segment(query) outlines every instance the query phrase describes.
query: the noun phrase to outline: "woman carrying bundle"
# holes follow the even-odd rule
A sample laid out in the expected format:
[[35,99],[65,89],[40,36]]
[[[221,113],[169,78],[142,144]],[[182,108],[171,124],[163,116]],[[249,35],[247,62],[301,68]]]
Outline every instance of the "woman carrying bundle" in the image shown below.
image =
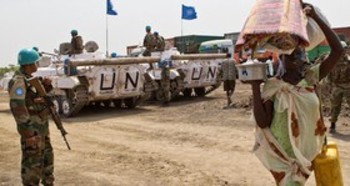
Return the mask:
[[311,5],[303,4],[305,14],[315,20],[323,32],[331,48],[331,53],[323,62],[310,68],[306,68],[307,60],[304,48],[299,45],[295,49],[290,55],[284,54],[279,56],[281,60],[279,70],[276,77],[267,80],[264,85],[262,93],[260,90],[260,85],[263,81],[258,80],[247,82],[252,85],[254,106],[253,111],[257,125],[255,153],[267,169],[271,172],[275,179],[277,185],[289,186],[304,185],[312,170],[312,162],[322,147],[326,130],[320,110],[320,103],[315,88],[319,81],[327,75],[333,68],[341,56],[343,51],[342,47],[337,37],[330,27],[322,20]]

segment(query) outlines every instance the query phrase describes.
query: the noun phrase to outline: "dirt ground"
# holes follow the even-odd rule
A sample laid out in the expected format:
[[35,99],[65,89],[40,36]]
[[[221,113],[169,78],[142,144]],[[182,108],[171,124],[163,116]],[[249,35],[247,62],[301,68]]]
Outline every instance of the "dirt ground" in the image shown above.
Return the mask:
[[[226,102],[225,95],[221,87],[204,98],[183,99],[171,103],[169,107],[160,107],[157,103],[153,103],[138,107],[133,110],[109,108],[85,108],[74,118],[63,119],[64,125],[68,133],[67,137],[73,150],[68,151],[59,133],[52,121],[50,127],[55,156],[55,167],[56,185],[63,185],[67,186],[76,185],[116,185],[127,186],[142,185],[146,186],[181,185],[195,185],[202,186],[221,185],[244,186],[265,186],[274,185],[273,178],[251,151],[254,144],[254,124],[250,121],[251,111],[248,105],[251,92],[248,85],[238,84],[234,97],[235,107],[231,109],[222,109]],[[5,186],[20,185],[20,155],[19,138],[14,120],[9,110],[7,94],[2,93],[0,99],[0,184]],[[344,113],[340,119],[338,126],[338,134],[329,135],[329,140],[337,142],[340,152],[343,173],[344,185],[350,185],[350,130],[348,113]],[[312,186],[316,184],[312,174],[306,185]]]

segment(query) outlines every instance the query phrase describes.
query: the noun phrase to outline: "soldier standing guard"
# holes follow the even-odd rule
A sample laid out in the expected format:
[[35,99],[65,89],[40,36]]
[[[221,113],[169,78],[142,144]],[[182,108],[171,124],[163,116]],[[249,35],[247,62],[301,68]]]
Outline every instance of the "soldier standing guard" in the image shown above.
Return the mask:
[[350,62],[347,54],[344,54],[343,58],[339,61],[338,61],[336,66],[333,71],[329,74],[329,80],[331,84],[332,89],[331,98],[331,116],[330,120],[331,124],[330,130],[331,134],[336,132],[336,123],[338,119],[338,117],[341,111],[341,107],[343,99],[343,97],[345,98],[349,106],[350,106]]
[[155,48],[156,44],[155,41],[156,43],[155,39],[156,40],[154,36],[151,32],[151,28],[150,26],[146,26],[145,31],[146,29],[146,34],[144,38],[143,45],[143,46],[147,48],[146,49],[143,54],[143,56],[151,56],[151,52],[153,52]]
[[[22,154],[21,167],[21,176],[23,185],[28,186],[37,186],[41,180],[43,185],[50,186],[54,185],[54,155],[52,146],[50,141],[48,121],[49,111],[45,106],[45,100],[37,94],[36,90],[28,83],[27,79],[32,77],[32,73],[37,71],[36,63],[40,58],[38,53],[32,49],[22,49],[18,55],[18,61],[20,68],[15,74],[9,83],[10,108],[17,125],[17,130],[20,136],[20,141]],[[51,81],[45,78],[42,83],[48,93],[52,88]]]
[[160,87],[161,91],[160,91],[162,95],[162,105],[164,106],[168,106],[171,99],[170,84],[170,60],[168,59],[162,59],[158,64],[159,68],[161,68],[161,76]]

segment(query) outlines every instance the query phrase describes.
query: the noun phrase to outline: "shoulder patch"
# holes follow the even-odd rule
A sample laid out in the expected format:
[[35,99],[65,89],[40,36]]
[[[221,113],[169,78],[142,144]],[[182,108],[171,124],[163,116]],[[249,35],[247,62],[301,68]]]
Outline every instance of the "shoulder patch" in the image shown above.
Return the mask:
[[26,95],[26,84],[24,78],[19,77],[15,77],[13,83],[9,89],[10,100],[11,99],[24,100]]
[[23,89],[20,87],[19,87],[15,89],[15,94],[18,96],[22,96],[24,93]]

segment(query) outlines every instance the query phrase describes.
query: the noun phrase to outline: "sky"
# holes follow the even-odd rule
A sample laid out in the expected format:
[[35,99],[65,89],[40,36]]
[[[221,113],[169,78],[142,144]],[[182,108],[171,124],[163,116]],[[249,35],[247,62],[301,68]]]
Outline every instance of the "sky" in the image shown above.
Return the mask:
[[[99,45],[101,51],[106,52],[106,30],[108,22],[108,46],[109,53],[115,52],[119,55],[126,55],[126,46],[133,45],[141,45],[145,34],[145,26],[150,25],[153,31],[157,31],[165,38],[170,38],[181,35],[182,30],[184,35],[217,35],[222,36],[226,33],[236,32],[240,31],[255,1],[255,0],[138,0],[111,0],[115,10],[118,12],[118,16],[106,16],[106,0],[0,0],[0,22],[1,26],[0,43],[0,68],[12,64],[17,64],[17,53],[23,48],[30,48],[34,46],[38,47],[40,51],[51,52],[55,49],[59,49],[59,44],[63,42],[70,42],[70,31],[75,28],[83,38],[84,42],[91,41],[96,41]],[[350,26],[350,14],[348,13],[350,5],[350,1],[346,0],[303,0],[320,8],[333,27],[346,27]],[[193,20],[181,20],[181,4],[194,7],[197,13],[197,19]]]

